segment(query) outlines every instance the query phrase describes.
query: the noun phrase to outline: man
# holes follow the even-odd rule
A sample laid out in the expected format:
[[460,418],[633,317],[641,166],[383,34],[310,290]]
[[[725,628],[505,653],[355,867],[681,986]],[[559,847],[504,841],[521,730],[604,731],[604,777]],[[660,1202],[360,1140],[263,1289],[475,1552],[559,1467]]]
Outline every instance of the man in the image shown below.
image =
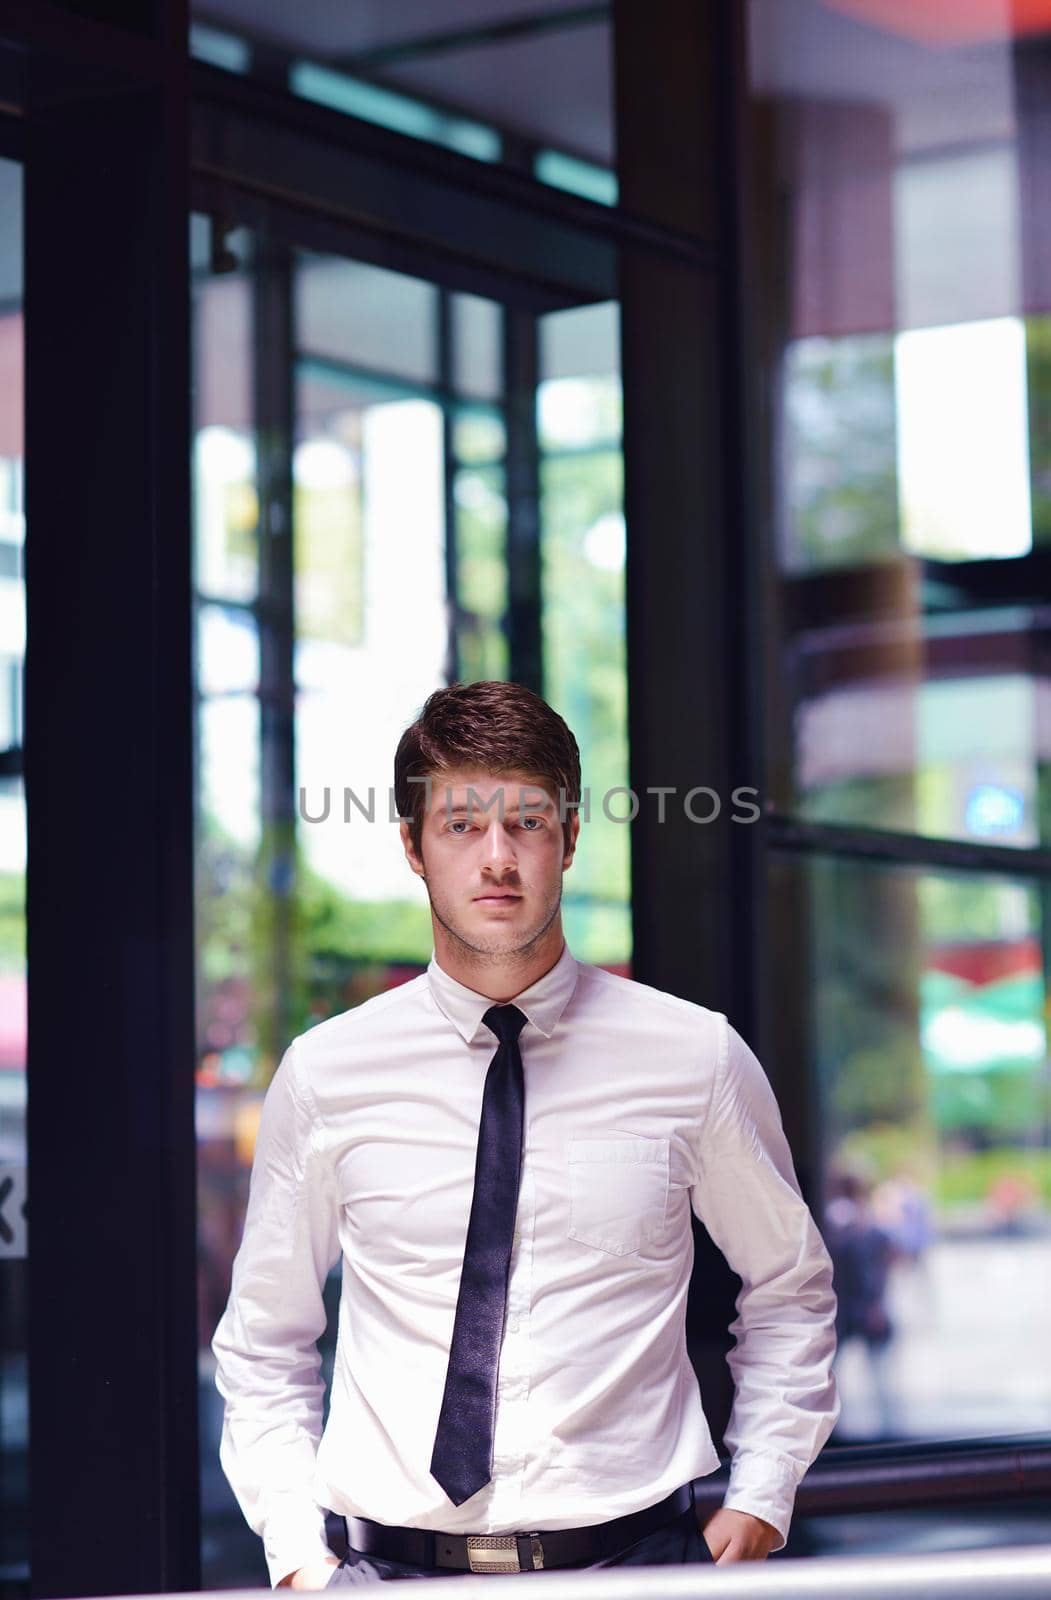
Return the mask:
[[[251,1527],[262,1536],[272,1582],[301,1590],[394,1577],[668,1562],[759,1560],[785,1544],[797,1484],[830,1433],[840,1409],[833,1376],[835,1302],[829,1256],[799,1190],[775,1099],[758,1060],[722,1014],[574,960],[563,937],[559,901],[579,835],[580,763],[576,740],[562,719],[536,695],[515,684],[483,682],[437,690],[399,742],[394,768],[404,854],[429,893],[435,949],[426,974],[312,1028],[290,1044],[266,1096],[230,1301],[212,1342],[226,1408],[220,1459]],[[691,1205],[742,1280],[729,1360],[737,1391],[725,1437],[733,1463],[724,1504],[698,1528],[691,1483],[719,1465],[685,1346],[685,1305],[692,1261]],[[323,1392],[316,1341],[325,1326],[322,1285],[342,1257],[342,1290],[329,1419],[321,1437]],[[324,1538],[324,1507],[347,1518],[349,1551],[339,1565]]]

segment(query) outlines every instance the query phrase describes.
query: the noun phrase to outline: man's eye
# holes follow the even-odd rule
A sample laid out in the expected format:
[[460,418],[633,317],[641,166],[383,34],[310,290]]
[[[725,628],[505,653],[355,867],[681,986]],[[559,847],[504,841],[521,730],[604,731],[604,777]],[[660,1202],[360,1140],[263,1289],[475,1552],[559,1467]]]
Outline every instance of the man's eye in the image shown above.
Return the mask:
[[526,831],[539,831],[543,826],[543,822],[541,818],[534,816],[526,816],[522,821],[522,825],[525,829],[529,823],[535,826],[528,827]]
[[469,828],[470,824],[464,819],[453,821],[450,825],[450,831],[462,828]]

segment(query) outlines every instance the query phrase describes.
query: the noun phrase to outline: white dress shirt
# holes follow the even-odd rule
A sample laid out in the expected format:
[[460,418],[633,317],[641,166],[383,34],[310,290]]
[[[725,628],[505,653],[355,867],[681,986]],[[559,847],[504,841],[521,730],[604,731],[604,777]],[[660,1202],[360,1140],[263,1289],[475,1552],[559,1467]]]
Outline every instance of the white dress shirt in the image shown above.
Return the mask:
[[[757,1058],[723,1014],[575,960],[566,945],[553,968],[513,1000],[528,1018],[520,1039],[526,1085],[522,1175],[498,1378],[492,1482],[456,1508],[428,1471],[444,1386],[471,1201],[483,1082],[498,1041],[481,1020],[492,1001],[450,977],[433,957],[425,974],[312,1028],[290,1044],[264,1099],[242,1243],[234,1263],[231,1298],[213,1339],[218,1388],[226,1401],[220,1460],[248,1522],[262,1537],[272,1582],[327,1554],[323,1508],[391,1524],[457,1532],[498,1533],[586,1526],[641,1509],[719,1465],[685,1342],[685,1308],[693,1254],[690,1205],[742,1280],[729,1358],[737,1393],[725,1439],[733,1461],[724,1505],[758,1515],[787,1536],[797,1484],[829,1435],[840,1410],[831,1364],[835,1346],[831,1260],[799,1189],[774,1094]],[[316,1342],[324,1328],[323,1283],[342,1256],[342,1285],[329,1418],[322,1437],[323,1385]]]

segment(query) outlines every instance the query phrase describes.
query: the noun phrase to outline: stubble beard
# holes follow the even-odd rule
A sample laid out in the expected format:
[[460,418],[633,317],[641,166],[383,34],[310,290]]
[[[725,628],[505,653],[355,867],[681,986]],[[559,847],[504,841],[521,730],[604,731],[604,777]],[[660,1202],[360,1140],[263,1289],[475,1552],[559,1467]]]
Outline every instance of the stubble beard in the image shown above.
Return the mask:
[[548,929],[559,913],[562,895],[560,881],[538,924],[531,932],[495,929],[492,935],[469,934],[453,921],[453,912],[445,903],[436,899],[429,882],[424,879],[433,915],[454,943],[458,958],[479,967],[504,964],[509,960],[528,961],[535,952]]

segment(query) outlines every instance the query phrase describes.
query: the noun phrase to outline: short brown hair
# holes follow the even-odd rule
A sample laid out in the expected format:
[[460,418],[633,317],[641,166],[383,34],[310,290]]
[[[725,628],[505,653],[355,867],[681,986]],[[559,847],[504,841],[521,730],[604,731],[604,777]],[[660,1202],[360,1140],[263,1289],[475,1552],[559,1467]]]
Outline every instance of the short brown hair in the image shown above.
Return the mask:
[[571,845],[571,808],[580,802],[581,772],[578,743],[563,718],[539,696],[523,685],[495,680],[485,680],[456,684],[434,691],[399,741],[394,761],[394,790],[399,816],[409,820],[413,848],[420,853],[427,785],[409,781],[465,768],[476,769],[492,775],[511,770],[539,780],[561,806],[566,850]]

